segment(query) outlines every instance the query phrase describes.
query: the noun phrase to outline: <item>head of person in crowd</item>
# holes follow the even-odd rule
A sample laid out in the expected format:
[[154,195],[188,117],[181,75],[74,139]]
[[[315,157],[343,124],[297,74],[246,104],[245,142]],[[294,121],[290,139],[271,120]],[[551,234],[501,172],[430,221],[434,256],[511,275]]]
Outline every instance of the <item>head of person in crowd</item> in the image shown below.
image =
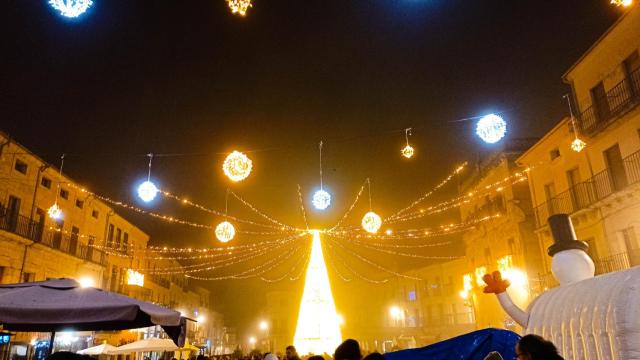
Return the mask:
[[341,344],[336,348],[334,355],[334,360],[361,360],[362,358],[360,349],[359,344],[356,340],[352,339],[347,339]]
[[377,352],[374,352],[367,355],[362,359],[365,360],[385,360],[384,356],[381,354]]
[[290,345],[286,347],[286,355],[285,355],[287,360],[296,360],[300,359],[297,352],[296,348],[292,345]]
[[531,334],[523,337],[520,340],[516,345],[516,360],[563,360],[554,344],[550,341],[546,340],[540,336]]

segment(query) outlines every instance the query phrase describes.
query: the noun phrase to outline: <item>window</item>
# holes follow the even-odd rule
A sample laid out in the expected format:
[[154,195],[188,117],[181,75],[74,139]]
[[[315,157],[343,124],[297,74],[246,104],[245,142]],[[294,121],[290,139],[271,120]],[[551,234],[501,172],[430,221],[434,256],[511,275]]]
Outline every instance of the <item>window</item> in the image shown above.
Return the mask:
[[69,195],[69,191],[64,189],[60,189],[60,197],[62,197],[64,199],[68,199]]
[[413,290],[408,292],[408,300],[411,301],[415,301],[417,299],[416,292],[417,291]]
[[23,282],[34,282],[35,280],[35,273],[34,273],[27,272],[23,273]]
[[119,228],[117,228],[116,231],[115,248],[118,249],[120,248],[121,241],[122,235],[122,230]]
[[109,224],[108,229],[108,233],[107,238],[108,246],[113,247],[113,240],[114,230],[114,226],[113,224]]
[[553,160],[559,157],[560,157],[560,152],[559,148],[556,148],[550,151],[550,159]]
[[79,199],[76,199],[75,206],[81,209],[82,209],[84,205],[84,201]]
[[14,167],[15,170],[23,174],[26,174],[27,172],[28,165],[24,162],[18,159],[17,158]]
[[591,94],[593,106],[595,110],[597,117],[598,121],[604,122],[610,118],[611,114],[606,92],[602,80],[591,89]]
[[48,178],[43,176],[41,179],[41,186],[42,186],[48,189],[51,189],[52,181],[52,180]]
[[126,253],[128,250],[129,240],[129,236],[127,232],[124,232],[123,243],[123,251]]
[[93,211],[92,209],[92,217],[96,219],[98,219],[99,215],[99,211],[94,209]]

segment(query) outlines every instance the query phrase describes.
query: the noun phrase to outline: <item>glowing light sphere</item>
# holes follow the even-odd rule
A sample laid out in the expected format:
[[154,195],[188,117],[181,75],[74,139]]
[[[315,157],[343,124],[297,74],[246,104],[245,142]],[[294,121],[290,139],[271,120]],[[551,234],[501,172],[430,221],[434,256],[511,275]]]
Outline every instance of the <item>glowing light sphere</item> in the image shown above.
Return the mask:
[[328,208],[330,206],[331,200],[331,196],[327,191],[323,190],[319,190],[314,193],[312,200],[312,203],[316,209],[320,210],[324,210]]
[[401,151],[402,156],[403,156],[406,158],[410,158],[414,155],[415,151],[413,147],[409,145],[406,145]]
[[377,233],[377,232],[380,228],[382,224],[382,221],[380,216],[374,212],[372,211],[371,211],[366,213],[362,219],[362,223],[361,223],[364,230],[370,233]]
[[63,215],[61,208],[59,207],[57,203],[54,203],[48,210],[47,212],[49,217],[52,219],[57,220],[61,219]]
[[251,2],[251,0],[227,0],[228,5],[231,10],[232,14],[237,14],[241,16],[245,16],[248,9],[249,8],[253,6]]
[[215,234],[217,239],[221,242],[225,243],[228,242],[234,238],[235,234],[235,229],[233,225],[229,222],[228,221],[224,221],[224,222],[218,224],[215,230]]
[[56,10],[60,11],[61,15],[66,17],[73,18],[77,17],[86,12],[89,7],[92,6],[93,2],[92,0],[49,0],[49,4]]
[[226,157],[223,164],[223,170],[226,176],[230,179],[235,182],[241,181],[247,178],[251,172],[252,168],[252,162],[246,155],[238,151],[234,151]]
[[155,199],[156,196],[159,191],[158,189],[153,182],[149,181],[144,181],[138,188],[137,193],[138,191],[138,196],[145,202],[149,202]]
[[576,138],[570,145],[572,150],[579,153],[580,152],[586,147],[586,142],[578,138]]
[[505,136],[506,132],[506,122],[499,116],[494,114],[490,114],[481,118],[478,122],[476,128],[476,133],[481,139],[487,143],[493,144],[498,142]]

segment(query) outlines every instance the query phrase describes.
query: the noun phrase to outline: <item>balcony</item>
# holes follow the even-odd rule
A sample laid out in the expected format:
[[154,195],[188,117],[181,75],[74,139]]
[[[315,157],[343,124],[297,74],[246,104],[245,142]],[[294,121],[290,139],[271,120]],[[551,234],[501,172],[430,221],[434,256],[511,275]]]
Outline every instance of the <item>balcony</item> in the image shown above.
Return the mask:
[[106,255],[101,251],[81,243],[78,238],[78,235],[69,234],[65,234],[61,232],[45,230],[44,225],[33,221],[26,217],[19,215],[9,213],[6,208],[0,206],[0,229],[17,235],[48,247],[71,255],[83,260],[89,261],[101,265],[106,265]]
[[640,103],[640,68],[631,73],[622,81],[605,93],[603,97],[593,98],[593,104],[582,112],[579,116],[581,131],[585,134],[592,136],[634,108]]
[[169,280],[165,278],[160,275],[151,273],[153,274],[149,274],[145,275],[148,280],[156,284],[165,288],[169,289],[171,284]]
[[588,208],[601,200],[614,193],[624,190],[630,186],[640,182],[640,150],[623,159],[624,172],[616,172],[609,168],[603,170],[584,182],[579,183],[545,202],[535,208],[536,219],[538,227],[544,226],[547,222],[548,217],[552,215],[561,213],[572,214],[580,210]]

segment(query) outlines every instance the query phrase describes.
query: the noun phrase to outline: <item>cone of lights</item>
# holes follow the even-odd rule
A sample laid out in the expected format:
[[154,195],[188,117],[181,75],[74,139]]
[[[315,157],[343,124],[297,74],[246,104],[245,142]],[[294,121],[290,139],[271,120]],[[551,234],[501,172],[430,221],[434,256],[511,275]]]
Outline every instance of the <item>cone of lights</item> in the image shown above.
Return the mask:
[[306,274],[304,290],[300,305],[294,341],[294,345],[300,354],[321,354],[325,353],[332,354],[337,346],[342,342],[339,319],[332,294],[327,270],[322,251],[319,233],[316,229],[313,233],[312,250]]

